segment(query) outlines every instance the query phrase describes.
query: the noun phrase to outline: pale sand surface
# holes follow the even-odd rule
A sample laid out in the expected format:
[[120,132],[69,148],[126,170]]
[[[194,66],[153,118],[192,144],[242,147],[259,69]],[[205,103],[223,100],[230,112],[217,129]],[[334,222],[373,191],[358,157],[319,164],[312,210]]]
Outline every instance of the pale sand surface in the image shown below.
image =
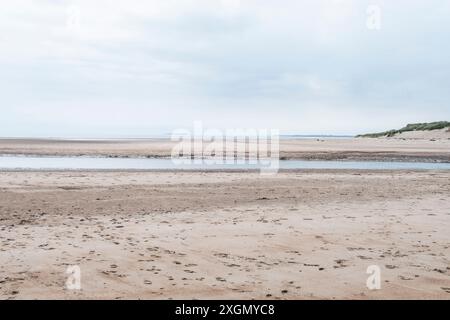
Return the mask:
[[[429,139],[387,139],[356,138],[352,139],[280,139],[280,157],[285,159],[328,160],[346,159],[351,160],[374,160],[427,161],[443,161],[450,162],[450,139],[440,139],[433,141]],[[101,141],[97,140],[83,141],[24,139],[0,139],[0,154],[51,155],[60,155],[79,156],[77,155],[132,157],[170,157],[172,149],[177,142],[173,142],[168,139],[124,140],[111,140]]]
[[442,139],[446,140],[450,139],[450,128],[444,128],[444,129],[425,131],[411,131],[403,132],[392,137],[389,139]]
[[[273,298],[288,299],[349,298],[353,299],[420,298],[450,299],[450,171],[357,171],[317,170],[313,171],[284,171],[274,176],[262,176],[253,172],[0,172],[0,298],[60,298],[64,299],[91,298],[139,298],[258,299]],[[64,288],[66,278],[65,271],[68,265],[80,265],[82,274],[82,291],[71,291]],[[381,269],[381,290],[371,291],[366,288],[366,267],[377,264]]]

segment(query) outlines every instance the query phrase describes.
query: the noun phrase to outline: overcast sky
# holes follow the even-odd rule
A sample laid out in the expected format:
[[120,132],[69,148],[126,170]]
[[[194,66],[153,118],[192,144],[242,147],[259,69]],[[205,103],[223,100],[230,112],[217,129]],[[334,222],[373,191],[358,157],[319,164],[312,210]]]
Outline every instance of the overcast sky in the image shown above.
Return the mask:
[[[54,137],[141,136],[167,132],[174,128],[191,128],[195,120],[203,121],[204,127],[233,128],[276,128],[286,132],[309,134],[350,134],[397,128],[409,122],[450,120],[450,0],[404,0],[376,1],[355,0],[265,1],[228,0],[92,1],[34,1],[16,0],[2,2],[0,12],[0,136],[50,136]],[[375,23],[377,15],[373,5],[380,9],[380,24]]]

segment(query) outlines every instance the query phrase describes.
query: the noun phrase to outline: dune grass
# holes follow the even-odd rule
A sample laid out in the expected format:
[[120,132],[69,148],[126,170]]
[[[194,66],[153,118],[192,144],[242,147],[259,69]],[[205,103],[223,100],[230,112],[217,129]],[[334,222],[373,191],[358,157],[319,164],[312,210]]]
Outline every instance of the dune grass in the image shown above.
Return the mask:
[[359,135],[356,137],[366,137],[370,138],[385,137],[391,137],[395,135],[403,132],[414,131],[426,131],[442,129],[446,128],[450,128],[450,122],[446,121],[438,121],[440,122],[422,123],[418,123],[408,124],[404,127],[400,129],[394,129],[382,132],[376,133],[371,133]]

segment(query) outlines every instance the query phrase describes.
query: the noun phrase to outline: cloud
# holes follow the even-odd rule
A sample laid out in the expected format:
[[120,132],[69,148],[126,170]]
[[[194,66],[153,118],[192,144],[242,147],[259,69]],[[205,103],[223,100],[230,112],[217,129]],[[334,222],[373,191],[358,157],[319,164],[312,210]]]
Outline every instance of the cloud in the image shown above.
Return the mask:
[[[390,128],[412,121],[446,120],[450,118],[449,100],[450,68],[448,39],[450,34],[450,5],[446,0],[420,1],[364,1],[348,0],[288,1],[250,0],[86,1],[35,1],[20,0],[3,4],[0,14],[0,74],[1,102],[0,135],[77,135],[81,127],[85,135],[100,135],[133,132],[143,135],[152,130],[190,125],[194,119],[217,126],[262,126],[303,133],[349,133]],[[369,30],[366,26],[368,4],[380,5],[382,21],[380,31]]]

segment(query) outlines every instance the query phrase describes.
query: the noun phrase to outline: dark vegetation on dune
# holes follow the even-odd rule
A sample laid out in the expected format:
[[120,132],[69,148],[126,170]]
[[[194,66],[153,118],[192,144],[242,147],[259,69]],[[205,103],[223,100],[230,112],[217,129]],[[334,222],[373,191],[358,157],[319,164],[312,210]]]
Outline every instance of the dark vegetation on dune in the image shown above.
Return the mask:
[[442,129],[447,128],[450,130],[450,122],[446,121],[438,121],[440,122],[423,123],[419,123],[409,124],[402,128],[397,130],[395,129],[387,131],[376,133],[372,133],[359,135],[356,137],[366,137],[370,138],[385,137],[391,137],[395,135],[403,132],[414,131],[426,131]]

